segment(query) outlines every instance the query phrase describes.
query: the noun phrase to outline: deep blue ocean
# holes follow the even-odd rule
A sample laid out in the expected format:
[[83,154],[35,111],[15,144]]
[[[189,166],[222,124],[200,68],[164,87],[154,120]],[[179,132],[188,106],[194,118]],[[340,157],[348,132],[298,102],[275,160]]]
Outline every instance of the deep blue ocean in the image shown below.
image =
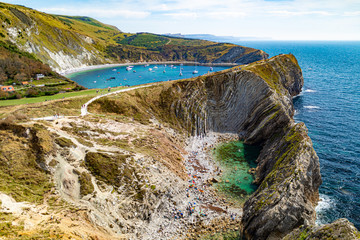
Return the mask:
[[304,88],[300,96],[294,98],[294,104],[296,111],[295,120],[304,122],[309,130],[309,134],[313,142],[314,147],[320,159],[321,172],[323,183],[320,188],[320,196],[322,200],[317,208],[318,223],[327,223],[343,217],[348,218],[360,230],[360,42],[290,42],[286,41],[272,42],[255,42],[251,41],[238,43],[238,44],[263,50],[272,56],[282,53],[291,53],[295,55],[303,71],[304,81]]
[[[263,50],[272,56],[282,53],[291,53],[295,55],[303,71],[304,81],[304,87],[300,96],[293,99],[296,111],[295,120],[305,122],[317,153],[320,159],[321,171],[323,183],[320,188],[320,196],[321,200],[317,208],[318,223],[328,223],[343,217],[348,218],[360,230],[360,42],[322,42],[258,41],[250,41],[246,42],[233,42],[238,44]],[[179,78],[179,66],[175,69],[166,68],[166,74],[161,74],[164,68],[161,64],[154,74],[142,66],[138,66],[134,68],[137,72],[127,71],[123,68],[109,69],[77,74],[70,78],[89,88],[125,85],[133,85]],[[194,66],[184,66],[183,78],[193,77]],[[209,67],[198,67],[199,74],[203,74],[209,71]],[[111,76],[117,77],[113,80],[105,81]],[[214,70],[220,70],[225,68],[214,68]]]

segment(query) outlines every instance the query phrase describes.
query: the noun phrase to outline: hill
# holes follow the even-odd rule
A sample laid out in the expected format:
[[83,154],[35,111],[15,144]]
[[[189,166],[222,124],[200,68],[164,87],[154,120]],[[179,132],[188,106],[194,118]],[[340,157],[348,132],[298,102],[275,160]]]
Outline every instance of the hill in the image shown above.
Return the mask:
[[102,23],[89,17],[75,16],[51,15],[22,6],[0,3],[0,18],[2,22],[0,30],[0,41],[9,41],[25,52],[32,53],[40,60],[58,72],[75,68],[98,64],[146,61],[166,61],[170,60],[179,61],[192,61],[222,63],[234,62],[244,64],[263,59],[269,56],[263,51],[231,44],[213,42],[202,40],[177,38],[147,33],[125,33],[113,26]]
[[52,70],[48,65],[44,64],[32,54],[20,50],[14,45],[8,42],[4,42],[0,41],[0,86],[5,86],[12,85],[15,91],[8,92],[4,91],[0,91],[0,100],[5,99],[20,98],[25,96],[27,97],[31,97],[56,94],[61,91],[70,91],[83,89],[74,82],[60,75]]

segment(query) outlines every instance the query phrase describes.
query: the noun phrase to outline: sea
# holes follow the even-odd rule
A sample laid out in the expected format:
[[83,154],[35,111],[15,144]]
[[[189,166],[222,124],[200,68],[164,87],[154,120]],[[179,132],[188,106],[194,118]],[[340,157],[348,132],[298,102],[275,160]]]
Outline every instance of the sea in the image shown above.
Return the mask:
[[[304,86],[301,94],[293,99],[296,112],[295,120],[306,124],[315,149],[319,157],[323,183],[320,187],[320,202],[316,208],[317,214],[317,223],[322,224],[329,223],[339,218],[348,218],[360,230],[360,42],[314,41],[244,41],[233,43],[263,50],[273,56],[283,53],[291,53],[295,55],[303,71],[304,81]],[[152,72],[142,66],[134,66],[135,73],[127,70],[123,67],[91,71],[70,75],[71,79],[88,88],[102,88],[110,86],[129,85],[134,85],[152,82],[179,79],[179,64],[176,69],[157,65],[158,69]],[[193,77],[194,66],[184,66],[182,78]],[[198,67],[199,75],[209,72],[209,67]],[[213,70],[215,71],[226,69],[220,67]],[[108,80],[112,75],[116,79]]]
[[304,86],[301,94],[293,99],[294,105],[296,111],[295,120],[306,124],[315,150],[319,157],[323,184],[319,188],[321,201],[317,207],[317,220],[319,224],[329,223],[339,218],[348,218],[360,230],[360,42],[338,41],[331,42],[327,41],[249,41],[247,42],[233,42],[238,44],[263,50],[268,53],[271,57],[283,53],[291,53],[295,55],[303,72]]
[[179,65],[152,64],[148,66],[142,65],[134,65],[131,70],[125,66],[101,68],[102,69],[94,69],[67,75],[67,77],[75,81],[81,85],[89,89],[98,88],[103,88],[125,86],[131,86],[163,81],[165,81],[195,77],[211,72],[224,70],[230,67],[221,67],[219,66],[210,68],[209,66]]

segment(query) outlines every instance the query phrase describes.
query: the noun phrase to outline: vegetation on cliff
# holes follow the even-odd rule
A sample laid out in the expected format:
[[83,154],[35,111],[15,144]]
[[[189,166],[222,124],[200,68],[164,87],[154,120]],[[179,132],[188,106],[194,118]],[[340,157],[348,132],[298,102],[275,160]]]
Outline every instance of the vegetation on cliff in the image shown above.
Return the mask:
[[283,238],[283,240],[318,240],[322,239],[335,240],[351,240],[360,239],[360,232],[355,228],[353,224],[346,219],[338,219],[332,223],[319,226],[302,226],[294,231]]
[[0,143],[0,192],[8,194],[18,201],[25,201],[39,203],[43,200],[45,193],[49,191],[53,185],[50,181],[47,171],[43,167],[44,157],[53,151],[53,143],[49,133],[39,126],[35,126],[28,128],[11,123],[3,122],[0,125],[0,132],[1,136]]

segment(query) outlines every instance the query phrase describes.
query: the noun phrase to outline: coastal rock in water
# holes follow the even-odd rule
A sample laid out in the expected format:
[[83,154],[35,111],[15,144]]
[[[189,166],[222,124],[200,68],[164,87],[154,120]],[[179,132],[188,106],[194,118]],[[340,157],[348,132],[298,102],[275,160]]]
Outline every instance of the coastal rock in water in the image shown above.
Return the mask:
[[327,239],[332,239],[353,240],[360,239],[360,232],[355,228],[353,224],[346,219],[339,219],[333,222],[333,223],[315,227],[310,227],[302,226],[289,234],[282,239],[285,240],[293,240],[304,239],[308,240]]

